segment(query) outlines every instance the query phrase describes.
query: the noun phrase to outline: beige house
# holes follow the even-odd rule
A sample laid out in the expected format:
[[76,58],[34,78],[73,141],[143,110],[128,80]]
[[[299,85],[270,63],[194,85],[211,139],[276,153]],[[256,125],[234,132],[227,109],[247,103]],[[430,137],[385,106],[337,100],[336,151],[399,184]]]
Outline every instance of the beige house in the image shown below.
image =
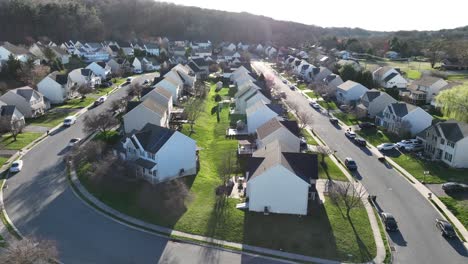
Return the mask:
[[168,105],[162,104],[155,99],[151,97],[147,97],[141,102],[129,102],[127,112],[123,117],[124,125],[124,130],[126,134],[141,130],[148,123],[163,127],[168,127],[170,115],[166,106]]

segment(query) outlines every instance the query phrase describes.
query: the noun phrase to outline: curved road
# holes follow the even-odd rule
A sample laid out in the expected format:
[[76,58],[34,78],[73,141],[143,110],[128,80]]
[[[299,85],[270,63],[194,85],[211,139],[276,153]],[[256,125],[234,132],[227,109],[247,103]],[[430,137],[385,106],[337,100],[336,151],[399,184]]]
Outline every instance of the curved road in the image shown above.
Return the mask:
[[427,199],[414,189],[408,181],[395,170],[387,167],[382,163],[366,148],[361,149],[346,138],[342,129],[338,129],[329,122],[327,115],[315,110],[309,106],[309,101],[298,91],[292,91],[275,75],[267,64],[260,62],[253,62],[254,67],[261,72],[275,76],[276,87],[287,94],[287,101],[293,101],[300,105],[302,109],[312,114],[314,118],[313,129],[327,144],[330,148],[337,151],[336,155],[342,160],[348,157],[352,157],[358,165],[358,172],[353,175],[362,182],[370,194],[377,194],[377,202],[383,210],[392,213],[398,222],[400,232],[390,233],[391,244],[395,248],[394,263],[431,264],[449,263],[454,264],[468,263],[467,252],[460,240],[447,240],[442,237],[435,227],[435,221],[440,215]]
[[[60,260],[65,263],[110,263],[114,264],[123,263],[261,263],[282,263],[267,258],[235,253],[218,249],[183,243],[174,243],[165,238],[133,229],[115,222],[96,212],[76,197],[69,186],[66,177],[66,169],[62,158],[67,151],[66,145],[70,139],[75,137],[84,138],[82,116],[103,111],[109,107],[111,100],[123,97],[126,93],[125,88],[121,88],[110,96],[104,104],[93,109],[78,118],[77,123],[71,127],[52,134],[26,154],[23,158],[24,166],[22,171],[8,179],[8,187],[4,192],[5,207],[10,218],[23,235],[30,235],[56,241],[60,255]],[[133,79],[134,82],[142,82],[143,78],[153,78],[150,74]]]

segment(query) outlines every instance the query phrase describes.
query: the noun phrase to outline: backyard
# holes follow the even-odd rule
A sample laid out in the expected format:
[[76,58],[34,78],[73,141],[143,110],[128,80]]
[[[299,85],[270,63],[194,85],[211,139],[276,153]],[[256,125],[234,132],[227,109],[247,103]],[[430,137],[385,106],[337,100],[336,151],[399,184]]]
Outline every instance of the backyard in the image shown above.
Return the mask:
[[[97,188],[86,178],[86,166],[78,170],[78,174],[83,183],[94,195],[107,204],[122,212],[155,224],[161,225],[185,232],[231,241],[319,257],[360,262],[367,261],[373,258],[376,250],[374,241],[365,209],[361,207],[353,210],[351,214],[351,221],[346,218],[344,207],[328,202],[323,205],[311,205],[312,215],[301,217],[286,215],[271,215],[267,216],[257,213],[244,212],[236,209],[235,205],[242,200],[229,198],[225,199],[215,196],[215,189],[222,181],[218,175],[218,171],[226,153],[235,152],[238,141],[225,138],[225,131],[229,124],[229,110],[227,105],[221,110],[219,123],[212,110],[216,105],[213,99],[215,92],[212,88],[204,106],[205,110],[197,120],[194,126],[194,132],[190,136],[197,141],[199,148],[200,170],[196,176],[186,178],[187,185],[190,189],[191,198],[186,200],[186,208],[174,216],[172,212],[143,208],[138,205],[142,198],[142,192],[150,186],[144,183],[126,184],[124,189],[116,191],[105,185]],[[228,88],[223,88],[219,93],[223,96],[228,95]],[[190,134],[188,126],[183,128],[182,133]],[[330,164],[329,173],[336,170]],[[160,201],[152,197],[152,201]]]

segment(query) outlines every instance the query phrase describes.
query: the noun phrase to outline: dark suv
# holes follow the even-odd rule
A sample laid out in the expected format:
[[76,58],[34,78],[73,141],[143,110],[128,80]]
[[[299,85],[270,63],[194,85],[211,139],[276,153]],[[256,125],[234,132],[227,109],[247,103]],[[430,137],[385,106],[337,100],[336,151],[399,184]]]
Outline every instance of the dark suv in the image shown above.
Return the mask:
[[387,231],[398,231],[398,228],[397,223],[395,219],[392,214],[384,212],[382,213],[381,214],[382,220],[384,224]]
[[363,122],[358,125],[361,129],[372,129],[376,128],[376,125],[372,123],[368,122]]

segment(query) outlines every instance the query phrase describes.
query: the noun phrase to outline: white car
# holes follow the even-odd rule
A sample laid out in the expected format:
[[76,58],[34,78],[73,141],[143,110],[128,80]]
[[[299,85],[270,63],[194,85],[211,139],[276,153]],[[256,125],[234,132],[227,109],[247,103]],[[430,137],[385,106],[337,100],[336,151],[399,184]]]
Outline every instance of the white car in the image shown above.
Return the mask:
[[107,96],[103,96],[99,97],[94,103],[94,106],[97,106],[103,103],[107,100]]
[[21,171],[21,170],[23,166],[23,161],[21,160],[17,160],[13,162],[10,168],[10,172],[15,173]]
[[312,108],[316,109],[320,109],[320,105],[319,104],[315,102],[311,102],[310,105]]
[[345,136],[351,139],[357,138],[356,137],[356,133],[352,131],[348,130],[345,132]]
[[397,148],[403,148],[412,144],[412,141],[408,140],[400,140],[402,141],[398,142],[395,144]]
[[384,143],[379,145],[378,144],[377,148],[379,151],[384,150],[390,150],[395,148],[395,144],[393,143]]
[[71,147],[72,147],[78,144],[81,140],[80,138],[73,138],[69,141],[68,146]]
[[74,116],[69,116],[65,118],[63,124],[63,126],[67,127],[72,125],[76,123],[76,117]]

